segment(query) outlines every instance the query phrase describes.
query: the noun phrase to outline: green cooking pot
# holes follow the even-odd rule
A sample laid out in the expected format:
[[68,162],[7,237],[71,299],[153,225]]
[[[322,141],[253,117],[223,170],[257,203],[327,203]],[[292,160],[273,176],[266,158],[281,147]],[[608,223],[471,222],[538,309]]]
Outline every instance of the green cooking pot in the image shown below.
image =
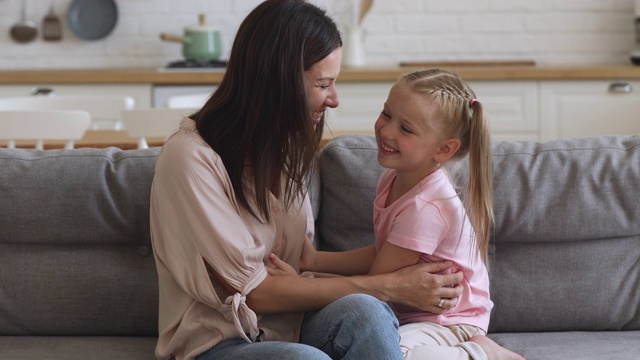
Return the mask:
[[222,52],[221,43],[222,43],[220,31],[217,27],[213,26],[204,25],[204,15],[200,14],[199,25],[185,27],[183,36],[164,33],[160,36],[162,40],[178,42],[182,42],[182,53],[185,58],[189,60],[198,60],[203,61],[216,60],[221,56]]

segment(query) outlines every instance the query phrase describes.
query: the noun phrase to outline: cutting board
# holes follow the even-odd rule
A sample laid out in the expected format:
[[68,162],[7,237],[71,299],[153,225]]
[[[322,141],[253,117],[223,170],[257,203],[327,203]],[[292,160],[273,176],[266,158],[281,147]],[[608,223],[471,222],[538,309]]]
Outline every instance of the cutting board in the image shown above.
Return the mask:
[[436,61],[400,62],[400,67],[448,67],[471,66],[534,66],[536,61],[530,60],[476,60],[463,60],[461,61]]

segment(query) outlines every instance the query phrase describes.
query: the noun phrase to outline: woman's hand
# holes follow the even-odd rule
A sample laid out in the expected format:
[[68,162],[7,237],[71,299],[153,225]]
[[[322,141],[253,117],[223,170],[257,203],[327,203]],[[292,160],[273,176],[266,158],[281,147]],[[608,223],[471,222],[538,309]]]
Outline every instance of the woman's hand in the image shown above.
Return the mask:
[[452,265],[451,262],[447,262],[426,263],[422,263],[403,268],[392,273],[387,274],[390,281],[388,291],[389,300],[437,314],[441,314],[457,305],[458,301],[458,297],[462,292],[463,288],[460,284],[463,278],[462,272],[441,275],[436,274],[448,269]]
[[273,253],[269,253],[269,260],[273,266],[267,266],[266,269],[268,274],[272,276],[299,276],[295,269],[281,259]]

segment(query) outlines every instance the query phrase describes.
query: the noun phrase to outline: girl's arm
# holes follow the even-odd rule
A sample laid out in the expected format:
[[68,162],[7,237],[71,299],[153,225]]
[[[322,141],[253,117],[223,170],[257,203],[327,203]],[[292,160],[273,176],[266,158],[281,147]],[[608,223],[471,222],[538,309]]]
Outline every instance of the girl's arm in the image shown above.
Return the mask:
[[303,249],[300,264],[300,271],[309,271],[329,273],[347,276],[368,274],[373,275],[388,273],[417,263],[420,257],[421,253],[391,244],[385,243],[377,255],[374,245],[368,246],[353,250],[336,252],[318,251],[314,248],[310,240],[306,239]]
[[376,257],[368,273],[370,275],[374,275],[388,273],[417,263],[422,253],[416,251],[400,247],[386,242],[382,247]]
[[368,273],[376,256],[375,248],[373,245],[347,251],[338,251],[334,252],[324,251],[317,251],[314,247],[309,238],[306,238],[303,247],[300,263],[300,271],[307,271],[328,273],[346,276],[359,275],[364,275]]

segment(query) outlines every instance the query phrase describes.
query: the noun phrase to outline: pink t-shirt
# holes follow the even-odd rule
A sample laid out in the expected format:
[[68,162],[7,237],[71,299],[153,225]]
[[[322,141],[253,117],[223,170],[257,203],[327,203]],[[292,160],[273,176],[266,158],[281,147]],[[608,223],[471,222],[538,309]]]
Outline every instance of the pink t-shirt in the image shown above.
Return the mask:
[[443,325],[467,324],[477,326],[486,331],[488,327],[490,312],[493,306],[489,293],[489,280],[487,270],[472,241],[475,235],[463,206],[444,170],[439,169],[423,179],[409,191],[385,208],[386,200],[395,177],[395,170],[387,170],[381,175],[378,185],[376,198],[374,202],[374,224],[377,252],[385,242],[422,253],[419,262],[432,262],[449,259],[453,264],[452,272],[462,271],[464,276],[462,283],[464,289],[456,306],[441,315],[425,312],[394,303],[394,311],[401,324],[429,321]]

